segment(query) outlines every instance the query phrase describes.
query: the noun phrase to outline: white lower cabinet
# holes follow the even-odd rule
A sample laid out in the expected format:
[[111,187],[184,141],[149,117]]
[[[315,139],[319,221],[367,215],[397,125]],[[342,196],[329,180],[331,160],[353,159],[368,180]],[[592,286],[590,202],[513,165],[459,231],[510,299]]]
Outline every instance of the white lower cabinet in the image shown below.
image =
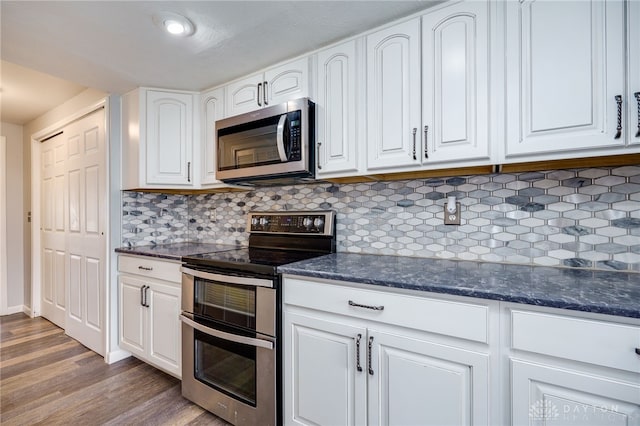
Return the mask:
[[[181,330],[179,320],[181,305],[181,289],[180,282],[176,280],[176,270],[178,278],[180,264],[168,261],[152,260],[131,256],[119,256],[119,306],[120,310],[119,341],[121,349],[127,350],[136,357],[177,377],[181,378]],[[172,281],[157,279],[154,275],[159,275]]]
[[511,394],[511,416],[513,425],[640,425],[640,357],[635,351],[640,346],[640,322],[633,320],[626,323],[614,322],[609,318],[605,320],[562,313],[550,309],[529,311],[515,306],[502,313],[507,322],[505,328],[509,330],[508,364]]
[[[490,384],[489,379],[490,354],[486,344],[478,343],[488,338],[489,306],[463,303],[353,288],[344,283],[321,282],[284,277],[284,390],[285,394],[284,423],[291,425],[473,425],[490,424],[489,411]],[[441,318],[441,322],[431,323],[430,311],[450,308],[451,318]],[[477,342],[468,341],[439,334],[449,328],[456,336],[458,329]],[[471,332],[463,331],[465,321],[473,321]],[[451,327],[454,314],[461,325]],[[415,327],[421,320],[426,324],[423,330]],[[415,318],[415,312],[424,312],[423,318]]]

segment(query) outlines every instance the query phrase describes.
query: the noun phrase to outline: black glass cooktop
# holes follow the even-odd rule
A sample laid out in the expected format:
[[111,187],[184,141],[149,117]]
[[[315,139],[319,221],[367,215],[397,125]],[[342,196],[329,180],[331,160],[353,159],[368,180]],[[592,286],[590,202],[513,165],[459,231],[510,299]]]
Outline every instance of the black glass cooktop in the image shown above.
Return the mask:
[[197,254],[183,257],[183,262],[192,265],[203,266],[209,268],[272,275],[276,275],[278,266],[325,255],[326,253],[320,252],[292,250],[257,248],[240,248],[235,250]]

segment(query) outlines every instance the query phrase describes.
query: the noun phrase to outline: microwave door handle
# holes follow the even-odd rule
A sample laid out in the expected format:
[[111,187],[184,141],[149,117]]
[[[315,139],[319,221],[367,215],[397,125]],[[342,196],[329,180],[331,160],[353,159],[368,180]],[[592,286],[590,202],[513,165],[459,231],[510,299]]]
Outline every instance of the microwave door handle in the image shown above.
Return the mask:
[[274,346],[272,342],[265,340],[241,336],[210,328],[200,324],[181,314],[180,319],[185,324],[206,334],[225,340],[256,347],[260,347],[272,350]]
[[277,127],[277,135],[276,139],[278,152],[281,162],[287,162],[288,160],[284,144],[285,143],[284,138],[284,133],[287,116],[287,114],[283,114],[280,118]]

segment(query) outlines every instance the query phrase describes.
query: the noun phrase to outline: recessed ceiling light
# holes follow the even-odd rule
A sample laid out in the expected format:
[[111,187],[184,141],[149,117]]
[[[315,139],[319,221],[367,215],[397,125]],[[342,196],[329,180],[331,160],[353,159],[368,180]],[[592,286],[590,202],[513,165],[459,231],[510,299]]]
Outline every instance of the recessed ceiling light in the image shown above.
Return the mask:
[[153,15],[153,20],[154,24],[170,34],[184,37],[192,35],[195,31],[195,27],[190,20],[183,16],[175,13],[167,12],[161,12]]

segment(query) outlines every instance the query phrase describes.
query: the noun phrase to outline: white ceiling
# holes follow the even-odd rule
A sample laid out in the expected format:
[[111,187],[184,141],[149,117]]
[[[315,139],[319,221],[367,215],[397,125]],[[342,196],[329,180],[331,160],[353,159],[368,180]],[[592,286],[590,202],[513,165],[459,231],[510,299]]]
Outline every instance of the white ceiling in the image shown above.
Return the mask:
[[[218,85],[283,60],[296,56],[358,33],[388,21],[408,15],[440,1],[429,0],[321,1],[38,1],[15,1],[1,0],[0,5],[1,59],[46,74],[71,82],[82,87],[91,87],[110,93],[120,94],[139,86],[146,86],[197,91]],[[171,12],[186,16],[195,24],[196,33],[188,38],[178,38],[162,32],[153,22],[153,15],[159,12]],[[2,66],[2,116],[19,107],[4,96],[6,88],[16,78],[27,78],[25,73],[5,73],[6,64]],[[49,90],[38,90],[36,98],[47,98]]]

